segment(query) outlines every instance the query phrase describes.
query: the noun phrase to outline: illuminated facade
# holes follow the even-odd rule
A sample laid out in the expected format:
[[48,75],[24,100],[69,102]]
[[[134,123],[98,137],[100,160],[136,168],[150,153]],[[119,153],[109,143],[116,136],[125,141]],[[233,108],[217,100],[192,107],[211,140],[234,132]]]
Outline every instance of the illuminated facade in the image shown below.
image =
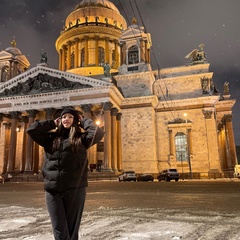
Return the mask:
[[[64,28],[56,41],[56,48],[59,54],[59,70],[52,69],[44,62],[33,68],[28,69],[29,65],[28,61],[14,45],[10,49],[0,52],[0,68],[1,72],[0,99],[0,174],[10,174],[14,175],[40,173],[43,159],[43,149],[36,144],[26,135],[25,130],[34,120],[55,118],[65,106],[72,106],[83,112],[85,116],[99,122],[104,127],[105,135],[103,141],[89,150],[89,164],[97,164],[101,162],[103,171],[112,171],[117,173],[123,170],[134,170],[139,173],[144,172],[156,173],[166,168],[177,168],[180,172],[195,178],[222,177],[232,171],[237,161],[232,123],[232,108],[236,102],[231,97],[226,85],[223,96],[214,88],[213,73],[209,71],[209,65],[204,58],[199,60],[202,50],[197,53],[198,58],[194,59],[196,52],[190,54],[192,60],[189,65],[162,69],[158,71],[152,70],[150,60],[151,36],[133,19],[132,25],[127,27],[126,22],[118,10],[109,0],[84,0],[79,3],[74,10],[66,19]],[[108,63],[110,68],[105,68]]]

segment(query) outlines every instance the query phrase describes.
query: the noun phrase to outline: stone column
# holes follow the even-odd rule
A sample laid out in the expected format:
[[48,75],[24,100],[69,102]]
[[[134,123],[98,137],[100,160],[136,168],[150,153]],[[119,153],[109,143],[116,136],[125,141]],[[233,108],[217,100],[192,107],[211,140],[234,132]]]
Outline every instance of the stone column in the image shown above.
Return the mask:
[[28,134],[27,136],[26,129],[28,128],[28,124],[29,120],[28,116],[22,116],[22,120],[24,124],[23,127],[23,144],[22,142],[23,146],[22,161],[21,172],[24,172],[25,168],[26,154],[27,150],[26,145],[27,147],[27,140]]
[[120,66],[123,65],[124,61],[123,48],[123,44],[120,44],[120,58],[121,56],[120,61]]
[[121,126],[121,119],[122,113],[117,113],[117,141],[117,169],[120,171],[122,171],[122,143]]
[[111,160],[111,119],[110,112],[113,105],[111,102],[105,102],[104,104],[103,102],[104,118],[104,128],[105,132],[104,141],[104,157],[103,170],[108,171],[112,171]]
[[85,53],[84,56],[85,54],[84,65],[85,67],[88,66],[89,62],[88,49],[88,36],[86,36],[84,37],[85,43],[85,49],[84,47],[85,51]]
[[[26,149],[27,147],[26,155],[25,168],[25,172],[28,173],[28,172],[32,173],[33,171],[33,141],[28,135],[27,138],[27,144]],[[29,115],[29,125],[31,125],[34,121],[34,119],[36,116],[37,111],[35,110],[27,110],[27,112]]]
[[223,123],[224,122],[220,122],[218,126],[218,133],[219,149],[221,161],[221,169],[225,169],[229,168],[227,166],[227,157],[226,152],[227,154],[226,141],[226,134],[225,127]]
[[61,69],[61,72],[63,68],[62,64],[63,60],[62,59],[63,55],[63,51],[61,48],[59,51],[59,55],[58,58],[59,56],[58,63],[58,67],[60,71]]
[[18,121],[19,113],[20,112],[10,112],[11,122],[11,126],[10,143],[10,147],[8,156],[7,171],[9,173],[14,173],[15,171],[15,164],[16,150],[17,136],[17,132],[16,130]]
[[206,161],[205,165],[207,166],[208,163],[209,170],[214,169],[220,169],[220,164],[219,151],[218,144],[217,131],[215,121],[212,116],[213,116],[213,111],[211,110],[203,110],[203,112],[205,120],[205,129],[207,146],[206,149]]
[[116,118],[118,111],[118,109],[116,108],[111,108],[111,143],[112,147],[111,148],[111,157],[112,155],[111,163],[113,171],[116,172],[118,171],[117,166],[117,137],[118,139],[117,130],[117,123]]
[[110,38],[106,37],[105,42],[105,62],[108,62],[109,64],[109,39]]
[[172,130],[169,130],[169,149],[170,155],[174,155],[174,141],[173,134]]
[[69,70],[71,65],[71,41],[68,41],[67,44],[68,44],[67,49],[67,69],[65,70]]
[[95,65],[98,66],[99,62],[98,50],[98,46],[99,36],[95,36]]
[[129,64],[128,55],[128,50],[126,50],[126,64],[128,65]]
[[3,153],[4,151],[3,156],[3,173],[6,173],[7,172],[8,158],[9,153],[10,149],[10,135],[11,123],[3,123],[3,124],[5,128],[5,132],[4,136],[5,134],[4,144]]
[[75,59],[73,60],[75,60],[74,64],[74,68],[78,68],[79,66],[80,59],[79,48],[79,38],[74,38],[75,44]]
[[145,42],[145,62],[148,63],[150,62],[148,55],[147,41],[148,40],[143,41]]
[[146,62],[145,56],[144,51],[145,53],[144,48],[144,40],[142,39],[140,39],[140,63],[142,61]]
[[15,60],[14,63],[13,73],[13,77],[17,76],[17,73],[18,61]]
[[[9,79],[13,78],[13,61],[11,60],[9,60]],[[7,78],[6,81],[8,80]]]
[[63,45],[62,50],[62,69],[60,70],[65,71],[66,71],[66,45]]
[[119,67],[119,62],[118,55],[119,57],[118,52],[118,41],[116,40],[114,40],[114,48],[115,52],[114,59],[116,68],[117,67]]
[[229,167],[233,169],[237,163],[237,159],[235,143],[233,128],[232,121],[232,114],[225,114],[224,116],[224,120],[226,124],[226,132],[228,143],[230,159],[230,165]]

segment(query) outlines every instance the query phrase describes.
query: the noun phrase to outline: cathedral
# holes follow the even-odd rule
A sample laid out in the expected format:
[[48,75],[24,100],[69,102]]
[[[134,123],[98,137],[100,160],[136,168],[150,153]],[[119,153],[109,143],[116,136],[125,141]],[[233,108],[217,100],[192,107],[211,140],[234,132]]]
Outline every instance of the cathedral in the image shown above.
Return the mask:
[[82,0],[66,18],[64,27],[56,40],[55,46],[59,56],[59,69],[54,69],[48,66],[46,53],[42,54],[40,63],[31,68],[28,60],[17,47],[14,40],[6,50],[0,51],[0,175],[16,176],[21,175],[40,175],[44,157],[43,149],[29,138],[25,131],[34,120],[53,119],[58,117],[63,108],[71,106],[83,113],[86,118],[91,118],[104,129],[105,133],[103,140],[88,150],[89,167],[91,171],[112,172],[118,174],[123,171],[133,170],[137,173],[149,173],[156,174],[165,168],[175,168],[186,178],[214,178],[229,177],[237,163],[234,135],[232,123],[232,109],[236,100],[231,99],[227,81],[224,85],[224,91],[221,95],[215,87],[213,79],[213,72],[209,72],[210,65],[207,61],[203,43],[186,55],[186,65],[154,70],[151,65],[150,50],[152,45],[151,36],[134,18],[130,26],[113,3],[108,0]]

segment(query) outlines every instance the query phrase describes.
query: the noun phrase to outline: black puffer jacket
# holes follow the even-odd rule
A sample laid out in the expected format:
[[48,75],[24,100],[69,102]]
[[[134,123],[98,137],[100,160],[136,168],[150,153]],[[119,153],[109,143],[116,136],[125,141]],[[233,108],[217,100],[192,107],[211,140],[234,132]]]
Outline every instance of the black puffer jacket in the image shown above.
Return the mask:
[[27,130],[27,132],[32,139],[41,146],[44,147],[45,153],[45,160],[42,171],[44,179],[44,189],[49,192],[61,192],[73,188],[87,187],[88,162],[87,157],[87,149],[101,140],[104,134],[103,130],[95,125],[91,119],[82,119],[80,126],[86,131],[83,133],[79,133],[82,141],[82,145],[80,149],[76,153],[72,152],[69,140],[68,138],[63,139],[60,146],[57,150],[53,152],[52,149],[53,141],[56,137],[56,133],[49,131],[57,128],[53,120],[39,121],[34,122]]

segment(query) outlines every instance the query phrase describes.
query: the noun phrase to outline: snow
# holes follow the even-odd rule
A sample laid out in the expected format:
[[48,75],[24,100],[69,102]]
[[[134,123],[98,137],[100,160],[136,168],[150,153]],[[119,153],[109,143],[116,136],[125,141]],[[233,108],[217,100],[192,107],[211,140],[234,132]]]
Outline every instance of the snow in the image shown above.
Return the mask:
[[[182,239],[187,240],[202,240],[209,239],[213,240],[224,239],[235,240],[240,239],[239,226],[240,217],[229,214],[224,215],[220,215],[216,212],[209,212],[207,216],[199,212],[196,214],[192,212],[185,213],[180,210],[176,211],[148,208],[108,208],[101,207],[92,211],[85,211],[83,216],[81,228],[79,234],[82,240],[172,240],[178,240]],[[16,206],[8,207],[0,205],[0,239],[9,240],[53,240],[53,237],[49,217],[46,209],[38,208],[29,208]]]

